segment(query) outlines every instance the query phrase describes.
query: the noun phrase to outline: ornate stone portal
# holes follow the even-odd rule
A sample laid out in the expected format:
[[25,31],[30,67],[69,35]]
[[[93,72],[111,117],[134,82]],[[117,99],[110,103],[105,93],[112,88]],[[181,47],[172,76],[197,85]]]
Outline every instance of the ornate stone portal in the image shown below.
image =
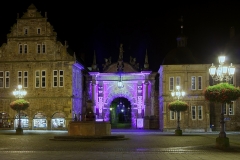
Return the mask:
[[[96,113],[96,121],[110,122],[110,106],[113,100],[120,97],[126,98],[131,104],[131,128],[149,128],[149,122],[145,120],[152,116],[158,117],[158,110],[156,105],[154,105],[156,100],[154,98],[155,79],[156,73],[153,73],[147,69],[149,69],[147,53],[146,54],[144,67],[143,71],[138,71],[139,68],[135,58],[130,57],[130,63],[124,62],[123,59],[123,46],[121,43],[119,50],[119,57],[116,63],[108,63],[103,65],[104,69],[102,73],[98,72],[98,69],[94,68],[90,73],[90,75],[87,80],[88,91],[89,97],[92,101],[93,112]],[[94,59],[92,63],[96,64],[96,59]]]

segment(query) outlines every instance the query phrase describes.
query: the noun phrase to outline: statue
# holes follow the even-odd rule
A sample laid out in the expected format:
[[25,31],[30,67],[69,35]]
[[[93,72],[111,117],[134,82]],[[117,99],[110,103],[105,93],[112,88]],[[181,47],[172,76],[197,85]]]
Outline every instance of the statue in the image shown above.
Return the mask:
[[105,64],[102,64],[103,68],[104,71],[111,63],[111,57],[107,58],[109,59],[105,58]]

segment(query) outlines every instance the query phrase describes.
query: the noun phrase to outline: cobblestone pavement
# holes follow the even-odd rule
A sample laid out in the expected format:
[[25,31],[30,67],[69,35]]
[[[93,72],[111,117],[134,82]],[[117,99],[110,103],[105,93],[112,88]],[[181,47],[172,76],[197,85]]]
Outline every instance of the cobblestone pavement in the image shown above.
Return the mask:
[[112,135],[123,135],[129,139],[118,141],[97,141],[93,140],[89,141],[55,141],[49,140],[56,136],[63,135],[67,135],[67,131],[24,131],[24,135],[15,135],[15,131],[0,130],[0,160],[76,160],[133,160],[153,160],[157,159],[164,160],[172,159],[197,160],[225,160],[232,159],[230,160],[240,159],[240,132],[226,132],[227,136],[230,140],[230,148],[226,150],[222,150],[215,148],[215,142],[219,132],[199,133],[183,133],[183,136],[176,136],[172,133],[162,132],[155,130],[112,130]]

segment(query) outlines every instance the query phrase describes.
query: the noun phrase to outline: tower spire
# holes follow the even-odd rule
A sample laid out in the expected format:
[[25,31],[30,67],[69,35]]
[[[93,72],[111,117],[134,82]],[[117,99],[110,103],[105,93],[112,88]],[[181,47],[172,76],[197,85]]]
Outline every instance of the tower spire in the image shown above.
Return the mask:
[[180,29],[181,27],[181,32],[179,36],[177,38],[177,47],[186,47],[187,45],[187,38],[183,33],[183,16],[180,16],[182,17],[178,20],[181,22]]
[[144,66],[144,70],[148,70],[149,68],[148,58],[147,49],[146,50],[145,61]]
[[97,65],[96,62],[96,56],[95,51],[94,49],[93,62],[92,67],[92,71],[98,71]]

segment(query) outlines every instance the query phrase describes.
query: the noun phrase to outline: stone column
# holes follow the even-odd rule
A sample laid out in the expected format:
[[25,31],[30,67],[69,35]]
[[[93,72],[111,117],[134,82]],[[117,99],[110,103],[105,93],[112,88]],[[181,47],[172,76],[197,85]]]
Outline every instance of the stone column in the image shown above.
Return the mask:
[[143,115],[147,116],[150,116],[150,112],[151,112],[149,105],[148,89],[149,82],[147,81],[149,80],[145,80],[144,85],[144,96],[145,94],[144,100],[145,110],[145,114]]

